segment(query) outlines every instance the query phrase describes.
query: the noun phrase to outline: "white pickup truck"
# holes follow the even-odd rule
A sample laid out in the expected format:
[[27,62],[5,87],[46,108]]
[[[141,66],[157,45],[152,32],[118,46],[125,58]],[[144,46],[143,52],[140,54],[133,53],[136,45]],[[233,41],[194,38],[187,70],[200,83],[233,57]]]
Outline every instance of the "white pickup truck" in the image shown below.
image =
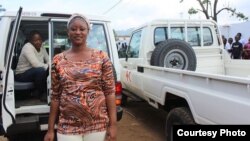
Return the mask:
[[220,33],[217,25],[214,21],[208,20],[155,20],[141,26],[132,32],[129,45],[127,49],[126,58],[120,58],[121,68],[121,79],[123,90],[123,102],[128,96],[140,98],[146,101],[152,106],[158,109],[161,108],[167,111],[166,126],[166,133],[168,141],[172,140],[172,125],[179,124],[250,124],[250,60],[234,60],[230,58],[228,53],[224,50]]
[[[43,45],[48,51],[50,62],[54,56],[54,55],[70,48],[70,43],[67,36],[67,19],[72,15],[68,13],[27,12],[27,11],[22,12],[22,8],[20,8],[17,14],[14,12],[6,12],[0,16],[0,90],[1,106],[0,129],[3,125],[4,133],[0,132],[0,134],[7,134],[8,136],[12,136],[17,133],[47,130],[48,126],[48,118],[50,110],[51,78],[50,79],[50,73],[47,79],[47,102],[40,101],[37,97],[33,96],[33,93],[35,89],[32,82],[18,82],[14,80],[14,74],[19,54],[31,30],[38,30],[41,34],[44,40]],[[116,44],[112,28],[109,20],[101,16],[88,15],[92,28],[90,31],[87,41],[90,47],[94,47],[107,52],[113,64],[116,76],[116,98],[117,116],[118,122],[122,117],[123,110],[120,105],[121,101],[121,89],[122,89],[120,81],[120,68]]]

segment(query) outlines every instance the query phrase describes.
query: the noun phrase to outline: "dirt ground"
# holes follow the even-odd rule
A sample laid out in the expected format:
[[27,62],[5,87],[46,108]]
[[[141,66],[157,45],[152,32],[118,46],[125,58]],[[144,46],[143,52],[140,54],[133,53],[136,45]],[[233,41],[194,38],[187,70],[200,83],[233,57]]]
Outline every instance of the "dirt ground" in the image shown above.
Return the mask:
[[[129,101],[125,107],[123,107],[124,111],[122,119],[118,122],[118,130],[117,141],[166,141],[165,136],[165,122],[166,114],[164,111],[158,110],[155,109],[144,102],[141,102]],[[42,135],[33,135],[37,138],[25,137],[20,137],[26,140],[24,141],[42,141]],[[5,138],[0,136],[0,141],[9,141]],[[21,140],[22,141],[23,140],[19,138],[19,140]]]
[[117,141],[166,141],[165,136],[165,125],[166,113],[165,111],[157,110],[147,104],[148,103],[142,102],[137,102],[129,101],[124,109],[123,118],[118,123],[118,134]]
[[0,136],[0,141],[9,141],[4,137]]

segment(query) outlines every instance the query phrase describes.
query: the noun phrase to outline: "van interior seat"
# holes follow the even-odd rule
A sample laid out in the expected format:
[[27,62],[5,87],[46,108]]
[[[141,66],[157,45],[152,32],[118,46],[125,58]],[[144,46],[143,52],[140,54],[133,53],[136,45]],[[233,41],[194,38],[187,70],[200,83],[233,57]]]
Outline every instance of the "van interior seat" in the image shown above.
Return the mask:
[[34,83],[32,82],[20,82],[15,80],[14,85],[15,90],[29,90],[34,89]]
[[[14,73],[17,66],[18,60],[21,53],[22,47],[23,47],[25,42],[20,42],[22,41],[18,42],[17,42],[15,46],[13,59],[12,60],[12,64],[11,68],[13,69]],[[14,89],[17,90],[30,90],[34,89],[34,83],[32,82],[20,82],[15,80],[14,83]]]

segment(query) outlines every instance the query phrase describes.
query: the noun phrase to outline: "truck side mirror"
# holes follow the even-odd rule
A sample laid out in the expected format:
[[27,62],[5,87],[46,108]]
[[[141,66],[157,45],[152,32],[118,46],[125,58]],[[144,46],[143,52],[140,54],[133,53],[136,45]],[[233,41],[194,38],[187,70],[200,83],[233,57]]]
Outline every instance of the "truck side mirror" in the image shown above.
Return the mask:
[[129,45],[126,51],[125,57],[125,61],[127,61],[130,56],[131,58],[131,53],[129,49],[130,47]]

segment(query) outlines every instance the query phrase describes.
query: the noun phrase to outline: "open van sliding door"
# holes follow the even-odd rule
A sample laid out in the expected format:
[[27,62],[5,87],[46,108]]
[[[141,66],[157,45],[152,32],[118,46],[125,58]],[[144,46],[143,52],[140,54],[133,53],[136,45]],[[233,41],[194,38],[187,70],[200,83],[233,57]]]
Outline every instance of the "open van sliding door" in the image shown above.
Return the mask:
[[[52,64],[53,58],[56,54],[57,54],[62,52],[67,49],[68,49],[69,45],[69,43],[67,33],[67,19],[50,19],[49,24],[49,61],[50,59]],[[47,86],[48,90],[51,90],[51,73],[50,72],[47,81]],[[49,96],[50,97],[51,91],[49,92]],[[50,102],[50,98],[49,98],[48,98],[49,103]],[[51,69],[51,67],[49,68]],[[51,70],[49,71],[51,72]]]
[[7,50],[5,55],[6,61],[5,63],[4,61],[4,66],[2,82],[3,86],[2,105],[1,104],[2,112],[2,116],[3,126],[6,132],[8,126],[9,127],[11,124],[15,124],[15,114],[16,116],[15,109],[14,89],[14,75],[13,71],[9,68],[11,68],[12,56],[16,40],[20,24],[22,11],[22,7],[21,6],[19,10],[17,13],[9,41],[8,46],[6,46]]

